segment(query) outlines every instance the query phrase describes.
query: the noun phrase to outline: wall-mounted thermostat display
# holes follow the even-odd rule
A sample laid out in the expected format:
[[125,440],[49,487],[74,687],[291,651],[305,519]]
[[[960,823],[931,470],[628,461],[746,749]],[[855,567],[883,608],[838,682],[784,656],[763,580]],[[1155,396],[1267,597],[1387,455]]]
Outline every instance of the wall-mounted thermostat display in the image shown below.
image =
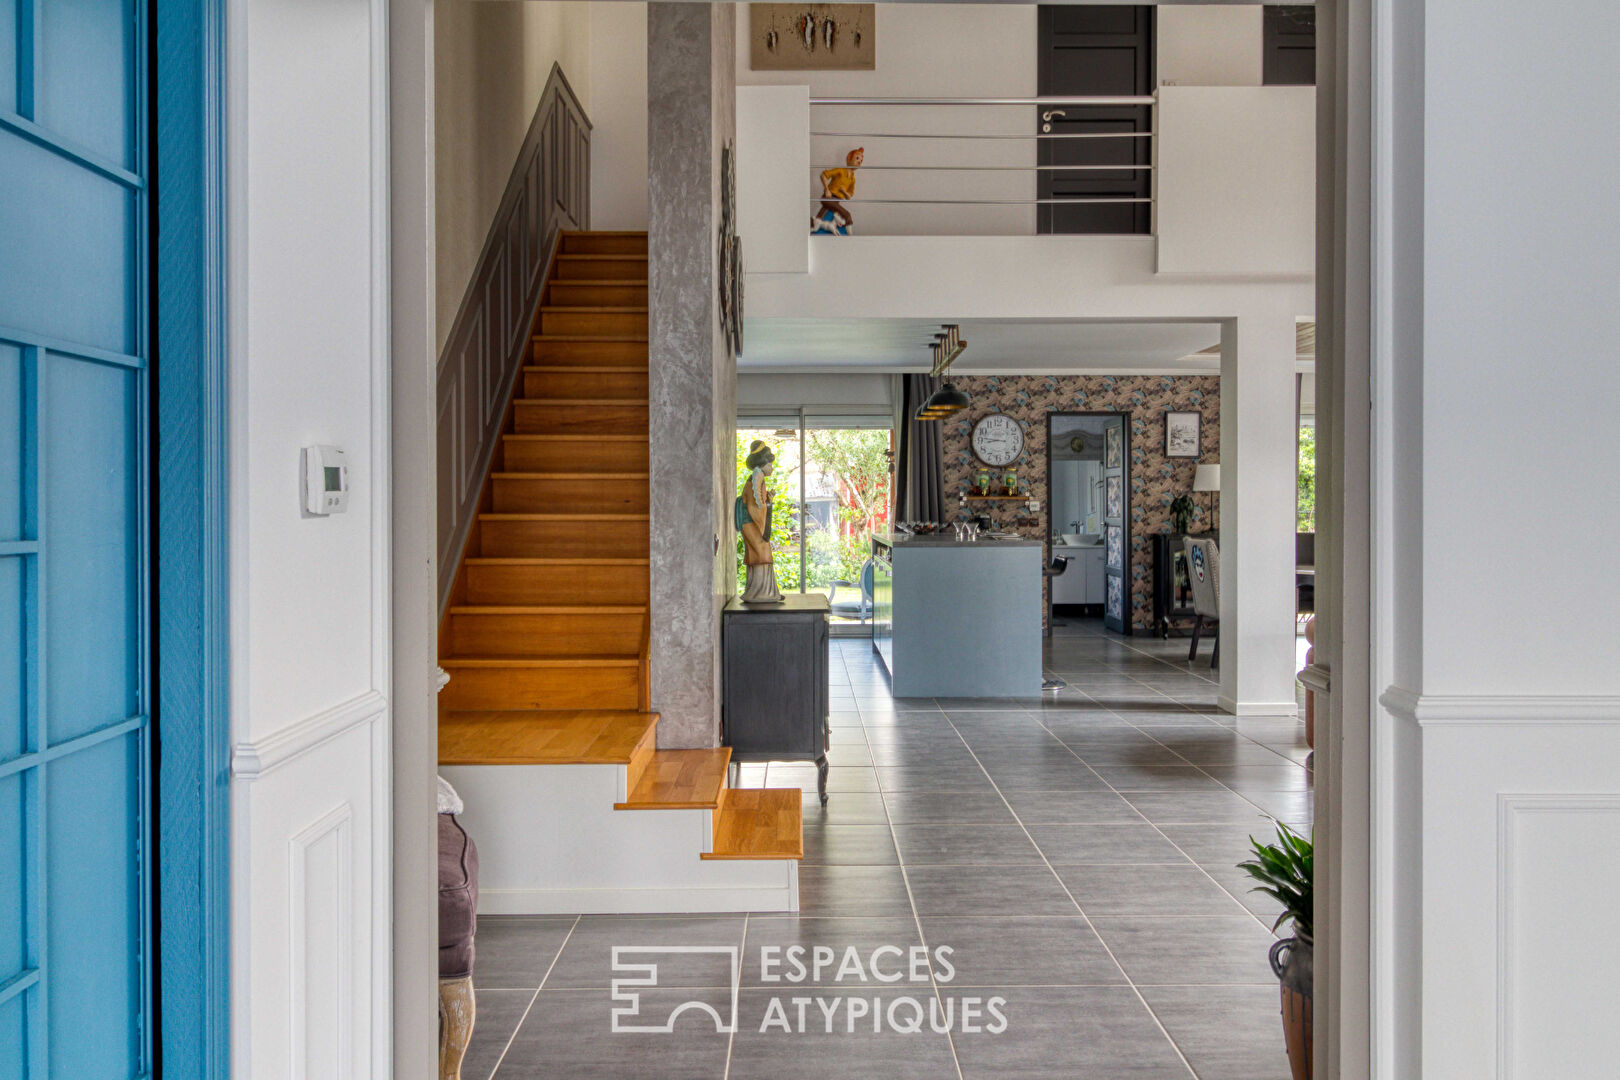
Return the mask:
[[335,446],[318,445],[303,448],[304,506],[309,513],[321,516],[344,512],[347,506],[349,486],[345,453]]

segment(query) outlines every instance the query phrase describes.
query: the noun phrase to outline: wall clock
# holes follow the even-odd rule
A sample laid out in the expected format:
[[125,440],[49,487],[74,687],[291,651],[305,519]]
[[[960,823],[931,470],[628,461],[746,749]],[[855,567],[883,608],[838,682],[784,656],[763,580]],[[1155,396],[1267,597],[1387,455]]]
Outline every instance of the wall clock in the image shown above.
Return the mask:
[[1004,467],[1018,460],[1023,450],[1023,431],[1017,421],[1003,414],[992,414],[980,419],[972,429],[971,446],[976,457],[985,464],[994,467]]

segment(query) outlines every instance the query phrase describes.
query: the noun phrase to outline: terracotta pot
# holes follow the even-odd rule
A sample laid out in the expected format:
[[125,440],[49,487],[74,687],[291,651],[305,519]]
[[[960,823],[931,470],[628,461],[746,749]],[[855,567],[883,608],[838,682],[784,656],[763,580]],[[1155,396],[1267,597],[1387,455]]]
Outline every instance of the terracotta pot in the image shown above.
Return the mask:
[[1310,1080],[1312,1073],[1313,1039],[1313,1013],[1312,990],[1313,968],[1313,944],[1310,938],[1302,935],[1277,941],[1270,951],[1270,963],[1280,982],[1281,1010],[1286,1048],[1293,1080]]

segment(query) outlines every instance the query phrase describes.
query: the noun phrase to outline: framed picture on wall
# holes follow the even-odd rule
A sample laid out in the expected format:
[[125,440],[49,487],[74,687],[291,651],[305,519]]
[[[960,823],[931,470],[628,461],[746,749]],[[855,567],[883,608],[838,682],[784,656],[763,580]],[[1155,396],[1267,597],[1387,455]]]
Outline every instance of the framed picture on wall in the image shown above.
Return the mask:
[[1200,455],[1201,437],[1201,413],[1196,411],[1166,411],[1165,416],[1165,456],[1171,458],[1196,458]]
[[1110,520],[1116,520],[1123,518],[1123,488],[1122,477],[1118,475],[1105,477],[1104,518]]
[[1104,467],[1109,470],[1122,467],[1122,441],[1121,426],[1117,424],[1111,424],[1105,431],[1104,448]]

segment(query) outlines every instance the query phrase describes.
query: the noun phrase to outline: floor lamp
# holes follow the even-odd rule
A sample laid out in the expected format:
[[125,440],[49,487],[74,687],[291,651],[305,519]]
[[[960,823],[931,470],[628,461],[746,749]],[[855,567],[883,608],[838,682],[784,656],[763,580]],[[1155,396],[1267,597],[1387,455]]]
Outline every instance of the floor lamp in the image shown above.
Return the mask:
[[1214,500],[1218,498],[1220,487],[1220,464],[1200,464],[1196,465],[1193,487],[1194,493],[1213,493],[1212,498],[1206,502],[1210,509],[1210,529],[1212,533],[1218,532],[1218,523],[1213,510]]

